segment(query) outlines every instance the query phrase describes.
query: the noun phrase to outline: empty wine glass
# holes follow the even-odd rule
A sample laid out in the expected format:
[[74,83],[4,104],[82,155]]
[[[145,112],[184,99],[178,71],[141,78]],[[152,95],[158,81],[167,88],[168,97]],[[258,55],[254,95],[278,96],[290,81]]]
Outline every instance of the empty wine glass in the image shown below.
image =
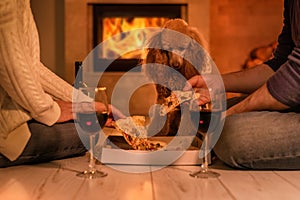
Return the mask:
[[83,87],[78,89],[88,97],[86,98],[82,98],[77,102],[76,117],[76,121],[80,128],[81,134],[88,134],[89,138],[89,146],[90,150],[89,151],[90,155],[89,162],[89,168],[86,170],[77,174],[77,176],[92,179],[107,176],[107,173],[102,171],[96,170],[95,165],[94,151],[95,143],[96,138],[99,138],[99,134],[104,134],[101,131],[105,124],[107,120],[108,116],[108,103],[106,91],[105,87]]

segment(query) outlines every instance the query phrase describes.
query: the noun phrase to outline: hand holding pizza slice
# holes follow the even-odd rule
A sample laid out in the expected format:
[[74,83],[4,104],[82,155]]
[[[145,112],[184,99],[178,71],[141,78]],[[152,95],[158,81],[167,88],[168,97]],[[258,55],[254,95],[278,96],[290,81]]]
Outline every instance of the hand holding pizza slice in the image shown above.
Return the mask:
[[[161,105],[160,114],[161,116],[165,116],[168,113],[176,109],[176,107],[185,102],[190,102],[201,98],[199,97],[205,97],[205,95],[203,95],[198,91],[195,92],[191,91],[181,91],[177,90],[179,91],[172,91],[170,97],[169,95],[166,99],[165,97],[165,103]],[[202,105],[195,104],[199,110],[209,110],[211,106],[211,103],[209,102]],[[195,105],[190,104],[190,108]]]

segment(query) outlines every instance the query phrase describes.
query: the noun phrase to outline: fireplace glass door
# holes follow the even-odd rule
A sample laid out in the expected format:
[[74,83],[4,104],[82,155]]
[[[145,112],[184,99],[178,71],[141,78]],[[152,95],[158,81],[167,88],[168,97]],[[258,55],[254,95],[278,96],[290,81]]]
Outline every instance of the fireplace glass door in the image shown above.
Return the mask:
[[[142,47],[146,43],[144,35],[151,31],[150,29],[143,29],[141,28],[156,27],[162,27],[166,21],[172,18],[182,18],[186,20],[187,5],[181,4],[139,4],[141,5],[133,4],[93,4],[93,46],[95,47],[105,40],[107,45],[103,46],[101,50],[95,53],[95,59],[96,63],[94,71],[102,71],[104,70],[100,67],[105,65],[105,63],[110,63],[108,68],[104,69],[107,71],[127,71],[132,69],[137,66],[143,57],[143,51],[135,47]],[[125,50],[126,48],[126,53],[121,53]],[[132,31],[137,29],[141,31]],[[130,47],[133,47],[131,51]]]

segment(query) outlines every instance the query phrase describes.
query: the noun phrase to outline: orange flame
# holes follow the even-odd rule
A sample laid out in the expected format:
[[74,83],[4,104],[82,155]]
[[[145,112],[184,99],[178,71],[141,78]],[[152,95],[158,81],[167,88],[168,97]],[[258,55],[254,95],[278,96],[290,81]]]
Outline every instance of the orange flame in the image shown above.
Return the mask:
[[[121,55],[121,58],[135,58],[140,57],[144,54],[141,50],[137,50],[137,46],[138,47],[142,48],[146,41],[145,35],[149,34],[151,30],[147,29],[140,31],[131,31],[133,30],[142,28],[153,27],[160,27],[170,18],[158,17],[137,17],[131,18],[116,17],[112,18],[103,18],[103,40],[109,39],[107,42],[109,43],[105,48],[103,52],[103,58],[109,58],[113,57],[117,55]],[[121,53],[126,51],[126,52],[131,51],[123,55]],[[123,32],[125,34],[119,34]]]

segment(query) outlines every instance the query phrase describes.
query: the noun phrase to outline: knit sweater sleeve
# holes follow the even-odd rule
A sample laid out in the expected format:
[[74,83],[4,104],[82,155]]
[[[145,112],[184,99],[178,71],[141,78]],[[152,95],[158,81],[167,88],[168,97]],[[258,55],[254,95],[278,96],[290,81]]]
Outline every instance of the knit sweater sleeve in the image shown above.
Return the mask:
[[28,51],[30,51],[32,55],[30,56],[34,59],[35,63],[33,67],[37,76],[37,78],[41,85],[44,91],[48,94],[49,94],[55,99],[71,102],[72,100],[72,93],[75,88],[50,70],[40,61],[40,51],[39,47],[38,40],[31,41],[35,38],[38,38],[38,33],[35,22],[34,21],[32,13],[30,11],[30,15],[27,17],[30,17],[28,25],[28,31],[30,36],[35,35],[35,37],[27,37],[28,44],[29,48]]
[[51,95],[53,98],[69,102],[78,101],[83,99],[87,101],[91,101],[94,100],[90,98],[85,95],[77,89],[75,88],[64,80],[59,77],[51,71],[41,63],[40,62],[40,66],[37,70],[39,75],[39,80],[43,87],[44,91]]
[[30,42],[35,42],[34,46],[39,46],[38,41],[37,33],[33,32],[32,35],[28,30],[28,23],[31,24],[30,20],[34,20],[30,17],[31,12],[29,4],[29,1],[7,0],[2,0],[0,3],[0,58],[1,61],[0,66],[0,84],[11,98],[29,112],[32,117],[38,121],[45,124],[50,125],[54,124],[60,116],[60,109],[57,103],[55,103],[50,95],[45,92],[34,69],[40,65],[40,62],[35,60],[29,50],[28,45],[28,41],[26,37],[31,38]]
[[70,102],[72,101],[72,93],[75,88],[64,80],[55,74],[41,63],[40,62],[39,68],[35,69],[38,71],[39,78],[38,76],[39,80],[45,92],[49,94],[54,98],[56,99],[65,101]]

